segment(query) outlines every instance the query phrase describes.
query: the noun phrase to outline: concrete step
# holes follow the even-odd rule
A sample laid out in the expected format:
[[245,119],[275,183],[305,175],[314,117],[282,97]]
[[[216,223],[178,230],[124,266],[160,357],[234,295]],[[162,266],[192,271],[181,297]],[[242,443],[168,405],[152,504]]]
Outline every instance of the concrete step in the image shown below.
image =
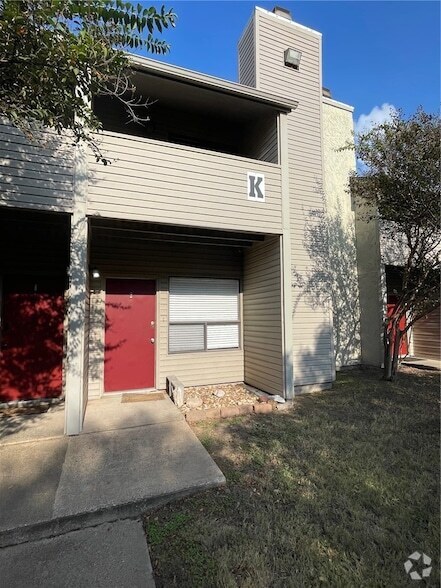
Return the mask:
[[27,542],[106,522],[139,516],[142,512],[176,499],[226,483],[223,474],[184,420],[174,420],[162,423],[51,440],[0,446],[0,470],[4,474],[0,482],[0,547]]

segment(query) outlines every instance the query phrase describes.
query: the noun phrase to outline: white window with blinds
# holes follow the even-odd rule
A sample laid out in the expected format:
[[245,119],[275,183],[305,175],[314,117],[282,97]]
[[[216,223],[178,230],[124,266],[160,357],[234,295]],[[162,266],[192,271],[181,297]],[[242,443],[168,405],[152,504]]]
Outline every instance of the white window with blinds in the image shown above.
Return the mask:
[[187,278],[170,278],[169,283],[169,353],[239,348],[240,344],[239,281],[231,279]]

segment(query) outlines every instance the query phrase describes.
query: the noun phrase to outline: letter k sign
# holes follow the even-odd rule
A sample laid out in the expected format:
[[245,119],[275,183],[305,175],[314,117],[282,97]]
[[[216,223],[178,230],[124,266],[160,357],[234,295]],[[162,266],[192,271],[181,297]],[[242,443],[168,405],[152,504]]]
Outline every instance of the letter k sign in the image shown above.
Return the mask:
[[250,200],[264,202],[265,200],[265,179],[263,174],[256,173],[252,172],[248,172],[248,199]]

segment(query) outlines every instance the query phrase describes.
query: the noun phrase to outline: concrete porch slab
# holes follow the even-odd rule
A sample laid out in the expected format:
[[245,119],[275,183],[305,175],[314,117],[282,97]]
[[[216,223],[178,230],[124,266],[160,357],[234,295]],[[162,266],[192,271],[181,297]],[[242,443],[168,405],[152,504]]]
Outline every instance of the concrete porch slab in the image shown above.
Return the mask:
[[[91,411],[93,417],[89,422],[87,431],[97,427],[108,429],[72,437],[9,443],[0,446],[0,471],[7,474],[0,477],[0,546],[13,545],[123,518],[132,518],[157,505],[225,482],[224,476],[171,401],[165,400],[123,404],[113,399]],[[114,429],[117,424],[124,428]],[[100,424],[98,412],[103,420]]]
[[70,439],[54,505],[53,516],[57,518],[71,516],[87,512],[111,510],[121,505],[148,503],[152,504],[164,497],[183,494],[223,483],[225,477],[184,420],[175,420],[141,427],[83,435]]
[[64,404],[60,404],[49,408],[47,412],[39,414],[25,415],[17,415],[6,417],[0,415],[0,445],[14,443],[19,443],[41,439],[52,439],[64,436]]
[[183,420],[183,415],[176,407],[169,397],[165,396],[163,400],[157,400],[140,402],[126,403],[121,403],[121,396],[109,396],[95,400],[89,401],[86,412],[83,428],[83,434],[124,429],[179,420]]
[[11,445],[7,444],[0,447],[0,532],[9,529],[35,524],[52,518],[53,507],[67,449],[68,441],[66,437],[55,439],[21,443]]
[[58,588],[62,586],[106,588],[154,588],[155,584],[146,542],[141,521],[120,521],[112,524],[105,524],[72,532],[60,536],[10,547],[0,550],[0,575],[2,579],[2,585],[11,587]]

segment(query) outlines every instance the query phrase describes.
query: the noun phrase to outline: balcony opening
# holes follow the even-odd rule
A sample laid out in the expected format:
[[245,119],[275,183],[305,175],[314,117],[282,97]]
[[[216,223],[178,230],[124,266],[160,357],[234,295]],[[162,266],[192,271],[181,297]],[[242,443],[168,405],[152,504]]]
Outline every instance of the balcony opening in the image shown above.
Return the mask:
[[143,72],[137,72],[132,79],[137,90],[137,95],[149,100],[151,104],[139,112],[143,119],[147,113],[149,118],[148,122],[136,123],[130,120],[122,104],[118,99],[107,97],[97,97],[94,101],[94,110],[106,131],[141,137],[274,163],[278,162],[277,111],[269,105],[257,102],[248,98],[222,93],[214,89],[202,88],[188,82]]

